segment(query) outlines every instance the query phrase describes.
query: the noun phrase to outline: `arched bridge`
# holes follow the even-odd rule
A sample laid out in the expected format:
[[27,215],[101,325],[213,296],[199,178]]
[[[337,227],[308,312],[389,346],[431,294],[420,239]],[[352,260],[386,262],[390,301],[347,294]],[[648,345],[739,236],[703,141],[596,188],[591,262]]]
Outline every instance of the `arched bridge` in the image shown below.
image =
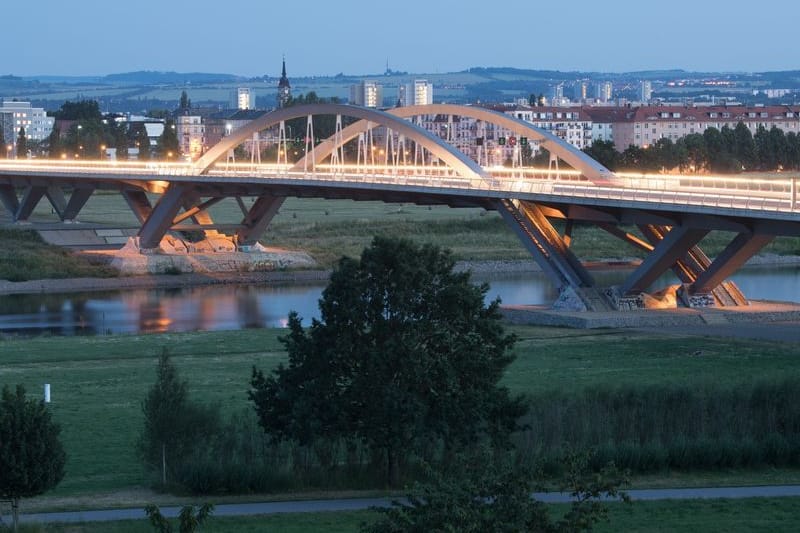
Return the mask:
[[[672,269],[682,283],[678,294],[686,305],[745,305],[745,297],[726,278],[777,235],[800,235],[800,208],[797,201],[797,178],[762,180],[732,177],[615,174],[562,140],[513,117],[478,107],[441,104],[396,108],[387,112],[339,104],[321,104],[278,109],[231,133],[193,164],[16,160],[0,162],[0,200],[16,221],[28,220],[39,201],[46,197],[62,220],[74,220],[95,189],[119,190],[140,222],[139,241],[142,248],[156,249],[166,233],[196,228],[219,237],[219,229],[232,230],[231,241],[244,248],[258,241],[286,197],[348,198],[483,208],[499,211],[561,293],[563,306],[582,309],[637,308],[652,300],[645,292],[665,271]],[[546,169],[526,168],[515,146],[511,167],[486,166],[479,150],[470,156],[454,147],[451,127],[442,138],[419,125],[432,115],[453,124],[454,117],[484,131],[503,132],[529,138],[547,148],[555,164]],[[574,222],[589,222],[648,254],[621,286],[612,290],[600,288],[569,247]],[[244,216],[234,228],[214,224],[208,209],[225,198],[237,198]],[[734,232],[736,236],[712,262],[696,245],[713,229]],[[304,120],[304,157],[292,164],[288,159],[287,120]],[[332,136],[319,141],[314,134],[314,117],[336,121]],[[252,154],[249,162],[232,162],[232,149],[248,142]],[[261,149],[272,147],[276,160],[262,163]],[[245,207],[241,197],[256,197],[251,207]],[[552,221],[563,220],[563,231],[558,231]],[[630,227],[638,228],[639,236],[628,231]],[[559,169],[559,160],[571,169]]]

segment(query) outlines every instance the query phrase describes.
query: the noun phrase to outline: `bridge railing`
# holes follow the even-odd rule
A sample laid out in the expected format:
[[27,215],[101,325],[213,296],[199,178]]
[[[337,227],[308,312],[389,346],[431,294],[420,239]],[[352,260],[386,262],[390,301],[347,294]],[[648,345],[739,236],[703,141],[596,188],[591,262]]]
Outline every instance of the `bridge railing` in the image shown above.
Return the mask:
[[133,175],[146,177],[195,176],[199,179],[233,177],[243,178],[324,180],[341,182],[387,184],[419,188],[424,187],[494,191],[513,193],[530,193],[680,205],[691,205],[750,210],[800,212],[797,177],[768,179],[737,176],[712,176],[616,173],[613,186],[595,186],[578,172],[571,170],[493,167],[484,168],[485,176],[464,177],[445,165],[318,165],[310,171],[292,171],[290,165],[218,163],[207,175],[202,176],[188,163],[65,160],[34,160],[0,160],[0,174],[5,172],[15,175],[20,172],[59,174]]

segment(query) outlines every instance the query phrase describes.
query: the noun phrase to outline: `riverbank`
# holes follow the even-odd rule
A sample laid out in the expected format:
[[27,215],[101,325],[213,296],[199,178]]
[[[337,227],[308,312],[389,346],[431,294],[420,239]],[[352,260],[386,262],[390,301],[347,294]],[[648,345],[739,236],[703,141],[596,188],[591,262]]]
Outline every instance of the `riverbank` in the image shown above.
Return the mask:
[[[330,269],[306,269],[241,272],[218,272],[138,275],[101,278],[85,277],[54,279],[43,279],[15,282],[0,279],[0,295],[50,293],[65,293],[99,291],[120,291],[140,289],[168,289],[198,286],[232,284],[296,284],[326,282],[330,275]],[[497,277],[541,271],[533,260],[486,260],[482,261],[460,261],[456,263],[456,270],[470,270],[478,277]],[[746,267],[763,267],[800,265],[800,256],[790,255],[765,254],[751,258]],[[629,258],[587,262],[586,267],[593,271],[605,271],[635,268],[640,260]]]

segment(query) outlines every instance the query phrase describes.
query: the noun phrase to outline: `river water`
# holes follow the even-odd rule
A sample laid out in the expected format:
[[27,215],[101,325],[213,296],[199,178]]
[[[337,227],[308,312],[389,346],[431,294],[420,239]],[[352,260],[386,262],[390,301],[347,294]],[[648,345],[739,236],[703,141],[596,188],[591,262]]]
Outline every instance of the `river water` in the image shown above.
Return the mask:
[[[0,296],[0,334],[36,335],[46,333],[58,335],[83,335],[146,332],[224,330],[285,326],[289,310],[296,310],[307,325],[318,314],[317,303],[325,283],[283,285],[267,284],[205,286],[176,289],[155,289],[122,291]],[[732,278],[750,299],[800,302],[800,266],[756,267],[741,270]],[[500,297],[504,304],[549,304],[556,298],[556,291],[539,271],[521,274],[475,278],[490,283],[489,298]],[[626,271],[594,271],[593,275],[601,287],[620,283],[626,275]],[[676,282],[670,276],[658,281],[661,286]]]

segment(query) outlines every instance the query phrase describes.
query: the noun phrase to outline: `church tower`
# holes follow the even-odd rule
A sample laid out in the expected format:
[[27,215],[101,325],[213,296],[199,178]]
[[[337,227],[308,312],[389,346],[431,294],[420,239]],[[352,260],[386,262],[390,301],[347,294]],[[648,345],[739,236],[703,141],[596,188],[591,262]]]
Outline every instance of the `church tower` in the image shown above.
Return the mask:
[[282,65],[282,74],[278,84],[277,103],[278,108],[282,108],[286,106],[291,97],[291,86],[286,74],[285,56]]

